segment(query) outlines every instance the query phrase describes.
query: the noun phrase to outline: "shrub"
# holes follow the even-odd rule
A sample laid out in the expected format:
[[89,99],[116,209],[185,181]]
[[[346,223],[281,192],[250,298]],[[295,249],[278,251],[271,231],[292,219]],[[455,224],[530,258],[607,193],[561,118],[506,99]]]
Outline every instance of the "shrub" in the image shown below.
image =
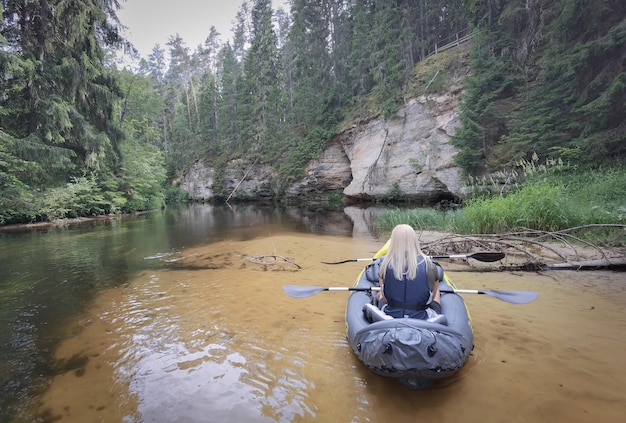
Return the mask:
[[109,209],[109,205],[97,184],[94,177],[81,177],[72,179],[66,186],[48,190],[43,197],[40,197],[40,205],[38,209],[38,214],[46,220],[52,220],[66,218],[93,216],[104,214]]

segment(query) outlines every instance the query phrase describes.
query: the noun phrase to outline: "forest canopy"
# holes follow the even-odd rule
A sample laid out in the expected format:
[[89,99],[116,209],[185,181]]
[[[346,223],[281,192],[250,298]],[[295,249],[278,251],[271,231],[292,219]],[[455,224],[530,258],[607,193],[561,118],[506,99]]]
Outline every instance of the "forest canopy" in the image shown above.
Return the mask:
[[136,65],[119,65],[119,53],[133,50],[120,35],[119,1],[33,0],[3,0],[0,57],[2,100],[0,104],[0,224],[152,209],[178,193],[169,187],[198,159],[209,162],[217,171],[213,190],[226,196],[222,172],[227,161],[237,158],[273,165],[279,176],[271,183],[277,197],[299,176],[305,162],[317,157],[331,137],[347,123],[378,115],[393,116],[407,96],[446,90],[446,85],[415,82],[415,70],[437,45],[465,30],[474,34],[461,114],[462,127],[454,139],[460,163],[470,174],[514,166],[520,159],[560,157],[579,167],[623,161],[625,152],[626,56],[626,4],[620,0],[569,1],[565,0],[472,0],[465,2],[437,0],[292,0],[289,11],[271,9],[271,0],[243,1],[228,42],[208,23],[206,41],[192,51],[181,37],[173,34],[165,46],[156,45],[148,58],[136,58]]

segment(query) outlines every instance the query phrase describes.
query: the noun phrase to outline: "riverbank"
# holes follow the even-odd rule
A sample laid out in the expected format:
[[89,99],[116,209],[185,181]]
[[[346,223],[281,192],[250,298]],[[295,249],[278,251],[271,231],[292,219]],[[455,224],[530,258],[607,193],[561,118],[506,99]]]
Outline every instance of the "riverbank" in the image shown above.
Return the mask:
[[[466,260],[462,255],[484,251],[495,251],[505,253],[505,259],[492,263],[486,264],[490,269],[504,271],[577,270],[626,270],[626,225],[587,225],[555,232],[523,230],[496,234],[485,234],[467,235],[427,230],[418,231],[422,247],[428,255],[458,255],[472,267],[484,265],[475,260]],[[583,239],[577,235],[581,231],[604,231],[608,229],[617,232],[620,238],[616,236],[611,243],[599,240],[595,242]]]
[[58,219],[51,221],[27,223],[25,224],[12,224],[0,226],[0,232],[14,232],[45,229],[56,227],[64,227],[89,223],[107,221],[137,217],[155,212],[153,211],[145,211],[126,214],[112,214],[89,217],[83,217],[62,219]]
[[[421,229],[410,218],[415,215],[410,213],[392,214],[396,219],[403,215],[407,222],[416,228],[424,251],[431,255],[454,255],[459,256],[461,267],[468,266],[475,270],[479,268],[503,271],[530,271],[566,269],[571,270],[626,270],[626,225],[591,225],[554,232],[548,232],[524,230],[503,233],[466,235],[443,230]],[[126,214],[85,217],[33,223],[8,225],[0,227],[0,233],[36,231],[73,226],[95,224],[144,216],[156,210]],[[336,224],[335,220],[345,220],[343,224],[349,232],[358,233],[365,231],[369,233],[373,227],[379,227],[381,211],[371,214],[367,222],[361,221],[364,213],[354,213],[351,208],[337,211],[343,218],[317,216],[319,221],[331,226]],[[464,258],[462,255],[486,251],[504,252],[505,258],[494,263],[484,263],[477,260]],[[595,243],[579,236],[578,231],[604,231],[608,229],[616,233],[611,244],[597,237]],[[386,240],[391,229],[377,229],[380,240]],[[351,230],[347,229],[351,225],[355,227]]]

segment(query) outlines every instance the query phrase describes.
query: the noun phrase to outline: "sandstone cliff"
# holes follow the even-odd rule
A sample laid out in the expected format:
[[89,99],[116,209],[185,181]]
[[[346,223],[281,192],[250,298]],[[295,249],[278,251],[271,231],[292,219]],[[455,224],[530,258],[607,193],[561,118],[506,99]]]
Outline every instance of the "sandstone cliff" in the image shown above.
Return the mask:
[[[458,117],[458,93],[444,95],[422,96],[408,100],[394,118],[378,117],[351,127],[334,137],[318,159],[310,162],[305,166],[305,177],[285,189],[287,198],[319,197],[331,193],[342,193],[347,199],[366,200],[392,196],[427,203],[454,199],[462,196],[464,189],[461,179],[461,169],[452,161],[456,151],[449,141],[459,124]],[[275,170],[267,165],[235,160],[228,164],[224,177],[227,192],[235,192],[234,198],[273,198],[277,189],[273,182],[277,180]],[[191,200],[210,201],[214,196],[215,171],[211,166],[197,161],[183,178],[180,187],[189,192]]]

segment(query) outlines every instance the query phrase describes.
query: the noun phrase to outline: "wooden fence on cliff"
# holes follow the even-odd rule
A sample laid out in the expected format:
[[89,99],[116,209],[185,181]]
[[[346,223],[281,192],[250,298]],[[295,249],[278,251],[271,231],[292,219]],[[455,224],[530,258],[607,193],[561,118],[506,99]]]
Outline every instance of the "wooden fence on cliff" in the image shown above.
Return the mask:
[[468,27],[452,36],[445,39],[437,43],[431,48],[430,48],[426,58],[449,49],[458,46],[463,43],[468,41],[474,36],[474,32]]

